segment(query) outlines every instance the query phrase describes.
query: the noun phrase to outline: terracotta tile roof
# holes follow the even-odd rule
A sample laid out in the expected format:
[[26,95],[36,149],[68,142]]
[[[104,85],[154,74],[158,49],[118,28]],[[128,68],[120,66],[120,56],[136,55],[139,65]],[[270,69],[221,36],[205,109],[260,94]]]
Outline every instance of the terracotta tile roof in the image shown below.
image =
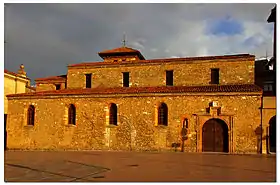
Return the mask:
[[100,57],[110,56],[125,55],[134,54],[138,55],[138,57],[142,60],[144,60],[145,59],[141,53],[140,51],[127,47],[121,47],[119,48],[112,49],[110,50],[106,50],[98,53]]
[[239,54],[237,55],[233,55],[215,56],[211,56],[195,57],[177,58],[156,59],[148,60],[141,60],[130,62],[88,62],[76,64],[69,65],[69,67],[89,66],[93,66],[118,65],[132,64],[155,63],[164,63],[180,61],[191,61],[191,62],[207,60],[217,60],[236,59],[250,59],[254,60],[255,56],[254,55],[246,54]]
[[100,54],[115,53],[136,53],[140,51],[127,47],[119,47],[121,48],[110,49],[112,50],[106,50],[98,53]]
[[80,89],[65,89],[53,91],[42,91],[34,93],[28,93],[8,95],[7,97],[33,96],[40,96],[63,95],[79,95],[102,94],[126,94],[153,93],[204,93],[227,92],[256,92],[260,93],[263,91],[258,86],[251,84],[246,84],[244,85],[218,85],[196,86],[179,86],[165,87],[167,86],[159,87],[131,87],[125,88],[127,87],[105,88]]
[[67,79],[67,75],[62,75],[58,76],[52,76],[48,77],[40,78],[35,79],[36,82],[43,81],[65,81]]
[[27,77],[22,76],[19,74],[12,72],[8,70],[4,69],[4,73],[6,73],[10,75],[11,75],[25,79],[29,79],[28,80],[30,79]]

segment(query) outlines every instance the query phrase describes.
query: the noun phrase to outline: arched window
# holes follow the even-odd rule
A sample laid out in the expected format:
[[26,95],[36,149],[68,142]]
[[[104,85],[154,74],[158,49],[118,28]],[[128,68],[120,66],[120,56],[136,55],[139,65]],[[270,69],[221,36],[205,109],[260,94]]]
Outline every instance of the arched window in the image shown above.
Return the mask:
[[72,103],[69,107],[68,112],[68,124],[70,124],[75,125],[76,123],[76,109],[74,105]]
[[35,107],[32,105],[30,105],[28,109],[28,115],[27,124],[30,125],[34,125],[35,115]]
[[158,125],[163,125],[167,126],[168,124],[168,109],[166,104],[165,103],[161,103],[158,109]]
[[188,130],[189,125],[188,120],[186,117],[183,122],[183,128],[187,128]]
[[117,125],[117,105],[113,103],[110,105],[109,123],[111,125]]

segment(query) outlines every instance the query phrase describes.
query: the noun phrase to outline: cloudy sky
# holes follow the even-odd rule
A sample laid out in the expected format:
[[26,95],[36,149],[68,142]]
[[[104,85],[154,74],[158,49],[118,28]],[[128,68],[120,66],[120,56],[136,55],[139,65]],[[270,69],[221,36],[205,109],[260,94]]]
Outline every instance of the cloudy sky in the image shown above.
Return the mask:
[[102,60],[97,53],[101,51],[122,46],[123,33],[126,32],[127,46],[140,50],[146,59],[197,56],[218,55],[248,53],[253,54],[257,57],[272,56],[273,24],[265,22],[275,4],[6,4],[5,9],[5,69],[16,72],[20,64],[24,64],[28,75],[32,80],[42,77],[66,74],[68,64]]

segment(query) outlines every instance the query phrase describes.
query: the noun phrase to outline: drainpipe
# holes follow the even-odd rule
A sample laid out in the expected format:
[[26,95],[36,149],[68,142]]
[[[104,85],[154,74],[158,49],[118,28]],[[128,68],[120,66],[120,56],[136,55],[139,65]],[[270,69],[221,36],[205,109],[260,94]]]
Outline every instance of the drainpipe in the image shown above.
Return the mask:
[[263,131],[263,126],[262,121],[263,123],[262,119],[263,120],[262,114],[263,106],[263,94],[261,97],[261,104],[260,111],[261,121],[260,125],[261,129],[261,132],[260,137],[261,135],[260,143],[261,141],[260,148],[260,154],[262,154],[262,145]]

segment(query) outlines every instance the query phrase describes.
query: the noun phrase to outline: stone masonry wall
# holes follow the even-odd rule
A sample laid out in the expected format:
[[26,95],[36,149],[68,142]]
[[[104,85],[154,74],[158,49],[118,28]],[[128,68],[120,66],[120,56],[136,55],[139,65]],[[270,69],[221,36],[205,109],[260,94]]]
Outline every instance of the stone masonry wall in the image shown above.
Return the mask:
[[47,84],[37,84],[36,87],[36,91],[48,91],[55,90],[55,85],[51,83],[50,84],[46,83]]
[[47,83],[40,83],[36,84],[36,89],[37,93],[39,91],[49,91],[56,90],[56,88],[55,84],[59,84],[61,85],[61,89],[65,89],[65,83],[54,83],[51,82]]
[[[10,149],[48,149],[59,150],[63,149],[86,150],[175,150],[171,148],[172,143],[180,142],[179,134],[181,129],[182,120],[185,116],[190,120],[189,125],[189,132],[190,136],[185,145],[186,152],[197,152],[196,122],[192,114],[204,113],[210,102],[214,100],[219,102],[222,114],[232,114],[234,117],[233,128],[234,144],[234,152],[241,153],[256,153],[257,147],[255,129],[260,123],[260,113],[259,108],[261,99],[259,95],[255,94],[247,95],[234,95],[228,96],[215,94],[209,95],[196,95],[192,94],[178,95],[151,94],[145,96],[135,95],[130,97],[114,95],[110,97],[102,96],[83,97],[81,96],[55,97],[42,99],[36,98],[28,98],[22,99],[10,98],[9,103],[9,113],[7,128],[8,137],[6,146]],[[156,109],[160,102],[166,103],[168,107],[168,126],[156,126]],[[118,111],[118,126],[114,126],[106,125],[106,112],[110,103],[117,103]],[[76,108],[76,126],[67,124],[67,108],[70,104],[75,104]],[[27,109],[30,104],[35,105],[35,126],[26,126],[27,114]]]
[[85,74],[92,73],[92,87],[97,87],[101,86],[108,87],[122,87],[122,72],[130,72],[130,87],[151,86],[166,86],[166,70],[173,70],[174,78],[174,86],[201,85],[208,85],[211,80],[211,68],[220,68],[220,84],[254,84],[254,60],[245,60],[241,61],[229,60],[228,61],[222,60],[217,60],[215,61],[202,61],[178,63],[167,63],[144,65],[146,64],[132,64],[100,67],[88,66],[85,68],[68,68],[67,88],[85,88]]

